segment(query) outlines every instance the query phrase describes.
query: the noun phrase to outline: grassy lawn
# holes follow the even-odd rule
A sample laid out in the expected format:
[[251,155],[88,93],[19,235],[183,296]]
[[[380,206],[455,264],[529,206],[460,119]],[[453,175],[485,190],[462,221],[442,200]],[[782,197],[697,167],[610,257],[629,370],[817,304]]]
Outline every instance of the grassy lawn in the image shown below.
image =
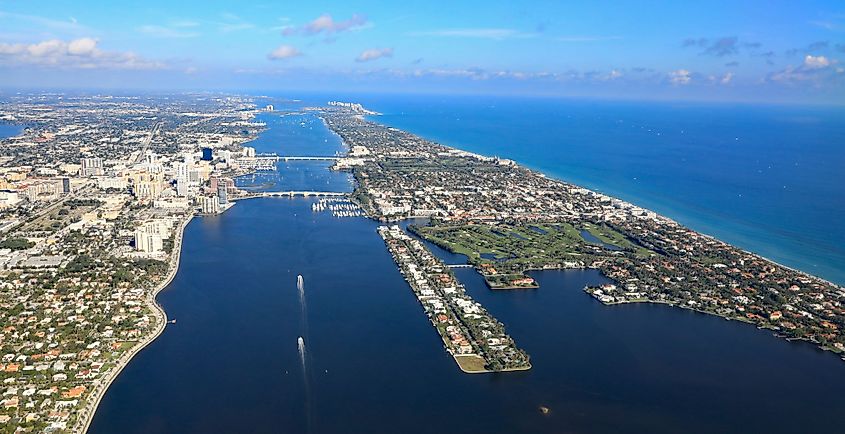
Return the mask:
[[473,264],[490,263],[499,266],[510,264],[545,262],[558,262],[562,260],[572,260],[581,254],[579,247],[587,243],[578,235],[578,230],[566,223],[550,225],[498,225],[494,226],[473,224],[456,226],[439,226],[419,228],[420,234],[427,239],[453,252],[466,255]]
[[467,373],[479,373],[488,372],[485,368],[485,361],[482,357],[475,355],[456,355],[454,357],[461,370]]
[[[617,257],[621,254],[627,255],[648,256],[654,253],[634,243],[623,234],[606,225],[587,224],[577,227],[565,222],[554,222],[537,224],[472,224],[452,225],[444,224],[417,228],[418,235],[454,253],[466,255],[471,263],[480,267],[491,288],[509,287],[506,281],[521,278],[526,269],[548,266],[556,267],[565,262],[587,261],[601,257]],[[622,248],[626,251],[612,251],[588,242],[581,235],[581,229],[588,231],[602,242]]]
[[645,248],[633,243],[624,235],[606,226],[587,223],[583,226],[587,231],[604,243],[613,245],[625,249],[632,249],[637,256],[649,256],[652,252]]

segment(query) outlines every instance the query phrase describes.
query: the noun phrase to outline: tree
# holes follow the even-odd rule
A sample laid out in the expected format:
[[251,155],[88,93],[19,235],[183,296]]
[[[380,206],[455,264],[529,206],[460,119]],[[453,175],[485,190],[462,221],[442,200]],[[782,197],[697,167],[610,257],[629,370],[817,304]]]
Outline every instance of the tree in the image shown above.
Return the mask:
[[24,250],[33,247],[36,243],[31,242],[25,238],[21,238],[8,238],[0,242],[0,248],[5,248],[13,250]]

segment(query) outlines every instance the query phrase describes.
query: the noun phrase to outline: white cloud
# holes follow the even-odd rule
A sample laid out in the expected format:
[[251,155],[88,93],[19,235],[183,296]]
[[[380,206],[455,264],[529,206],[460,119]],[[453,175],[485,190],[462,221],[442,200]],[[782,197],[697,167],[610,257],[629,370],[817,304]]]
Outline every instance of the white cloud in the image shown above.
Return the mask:
[[673,71],[669,73],[669,80],[671,84],[678,85],[685,85],[690,83],[692,79],[692,75],[690,71],[685,69],[678,69],[680,70]]
[[559,74],[547,72],[514,71],[506,70],[498,70],[490,71],[479,68],[451,69],[416,69],[411,71],[397,70],[390,70],[391,74],[398,77],[432,77],[455,78],[464,78],[476,81],[499,79],[525,80],[538,79],[551,79],[553,80],[562,78]]
[[[186,31],[164,26],[156,25],[145,25],[136,29],[140,32],[158,38],[191,38],[199,36],[199,33],[190,31]],[[187,26],[178,26],[181,27],[189,27]]]
[[734,76],[734,72],[728,72],[720,79],[720,83],[724,85],[725,85],[729,84],[732,80]]
[[292,26],[284,26],[282,30],[283,35],[288,36],[300,33],[308,35],[327,34],[332,34],[361,29],[365,27],[369,24],[365,16],[360,14],[353,14],[350,19],[337,21],[329,14],[323,14],[310,22],[300,27]]
[[393,48],[384,48],[380,49],[369,49],[362,52],[356,59],[356,61],[361,62],[365,62],[374,60],[385,57],[392,57],[393,53]]
[[79,39],[73,40],[69,43],[67,48],[68,54],[78,56],[89,56],[95,53],[96,49],[97,41],[91,38],[81,38]]
[[818,84],[827,79],[835,79],[839,72],[832,67],[839,63],[824,56],[818,56],[806,55],[802,63],[797,66],[790,65],[780,71],[770,74],[767,78],[771,81],[784,83],[813,82]]
[[56,39],[41,42],[27,46],[26,50],[29,55],[40,58],[62,54],[67,52],[68,46],[66,42]]
[[829,59],[824,56],[817,56],[807,55],[804,59],[804,66],[810,69],[819,69],[828,67],[831,63]]
[[296,57],[302,55],[300,51],[294,47],[289,45],[281,45],[268,54],[268,58],[271,60],[281,60]]
[[14,44],[0,43],[0,65],[10,66],[21,65],[32,65],[44,67],[79,69],[92,69],[96,68],[115,69],[160,69],[166,66],[161,63],[144,59],[131,52],[117,52],[100,50],[97,46],[98,40],[86,37],[67,41],[56,39],[52,39],[30,44]]
[[456,37],[473,38],[501,40],[501,39],[518,38],[524,38],[535,37],[536,33],[524,33],[514,29],[506,28],[455,28],[451,29],[443,29],[408,33],[412,36]]

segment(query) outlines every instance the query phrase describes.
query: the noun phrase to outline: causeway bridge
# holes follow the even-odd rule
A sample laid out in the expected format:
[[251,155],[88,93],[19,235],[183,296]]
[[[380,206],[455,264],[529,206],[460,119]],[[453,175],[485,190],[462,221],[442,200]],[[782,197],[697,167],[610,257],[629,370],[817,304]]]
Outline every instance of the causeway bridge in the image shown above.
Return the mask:
[[259,192],[249,193],[245,195],[233,197],[230,197],[229,200],[233,201],[256,198],[267,197],[286,197],[290,198],[295,197],[347,197],[349,193],[337,192],[315,191],[268,191],[266,192]]
[[257,161],[271,161],[275,162],[282,161],[336,161],[342,159],[342,157],[322,156],[282,156],[271,154],[261,154],[251,158],[251,159]]

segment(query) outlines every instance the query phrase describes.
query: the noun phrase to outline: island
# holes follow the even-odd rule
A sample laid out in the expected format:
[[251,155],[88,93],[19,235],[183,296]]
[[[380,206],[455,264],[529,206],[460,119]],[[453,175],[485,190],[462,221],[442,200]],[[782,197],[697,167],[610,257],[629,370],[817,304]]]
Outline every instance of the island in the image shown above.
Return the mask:
[[446,349],[454,358],[461,370],[471,373],[513,371],[530,369],[529,356],[522,350],[518,349],[510,336],[505,333],[504,326],[487,312],[484,307],[467,295],[463,286],[457,280],[447,265],[433,255],[420,241],[409,236],[397,225],[379,227],[378,231],[432,323],[442,338]]

